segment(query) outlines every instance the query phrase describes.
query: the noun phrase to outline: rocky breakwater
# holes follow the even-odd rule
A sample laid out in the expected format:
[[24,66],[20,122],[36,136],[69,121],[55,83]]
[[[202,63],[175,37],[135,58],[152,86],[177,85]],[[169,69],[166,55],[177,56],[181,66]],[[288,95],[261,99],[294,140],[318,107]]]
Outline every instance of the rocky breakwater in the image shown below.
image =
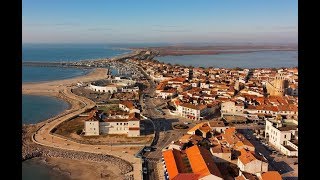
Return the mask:
[[37,124],[38,125],[24,125],[22,129],[22,161],[35,157],[56,157],[74,159],[80,160],[84,160],[100,162],[111,163],[119,168],[122,174],[125,174],[130,172],[133,171],[133,166],[128,162],[120,158],[108,155],[91,153],[77,151],[65,150],[55,148],[47,147],[36,144],[32,142],[31,137],[33,134],[41,125]]

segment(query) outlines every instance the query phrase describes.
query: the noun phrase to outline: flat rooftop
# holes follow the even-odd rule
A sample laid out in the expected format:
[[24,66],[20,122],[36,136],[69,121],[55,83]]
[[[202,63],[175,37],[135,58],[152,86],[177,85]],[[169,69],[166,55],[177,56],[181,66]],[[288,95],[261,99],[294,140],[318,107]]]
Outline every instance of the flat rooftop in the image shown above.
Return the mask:
[[290,146],[284,145],[284,147],[291,151],[297,151],[295,149]]

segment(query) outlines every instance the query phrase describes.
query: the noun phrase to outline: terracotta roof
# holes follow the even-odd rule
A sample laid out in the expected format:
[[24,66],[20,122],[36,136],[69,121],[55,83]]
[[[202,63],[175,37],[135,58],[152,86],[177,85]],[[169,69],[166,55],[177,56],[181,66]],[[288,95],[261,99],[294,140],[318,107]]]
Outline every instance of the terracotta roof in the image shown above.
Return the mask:
[[130,109],[134,109],[134,105],[132,101],[121,101],[120,104],[124,104],[123,105]]
[[184,103],[179,106],[186,107],[192,109],[201,110],[205,109],[207,106],[202,104],[198,105],[194,105],[189,103]]
[[199,131],[200,130],[206,133],[211,131],[211,129],[206,122],[204,125],[203,123],[203,125],[199,127]]
[[176,88],[170,88],[170,89],[162,91],[162,93],[173,93],[177,91]]
[[195,145],[191,147],[186,149],[186,153],[188,157],[193,173],[201,175],[198,177],[201,178],[207,176],[211,174],[219,177],[222,178],[222,176],[214,161],[213,160],[211,153],[206,149],[202,147],[199,147]]
[[177,77],[172,79],[171,79],[168,81],[175,82],[183,82],[187,79],[181,77]]
[[164,82],[159,83],[159,84],[156,88],[156,90],[164,90],[165,87],[167,83],[167,82],[168,81]]
[[224,147],[220,146],[222,145],[218,145],[211,148],[211,150],[212,153],[231,153],[231,152],[230,148]]
[[189,141],[192,135],[188,134],[187,134],[183,136],[178,140],[185,143],[187,143]]
[[239,159],[244,165],[249,163],[257,159],[255,157],[250,151],[246,151],[245,149],[240,149],[240,151],[241,155],[238,157]]
[[162,154],[164,159],[168,174],[170,178],[171,179],[172,179],[180,173],[186,173],[187,171],[182,159],[181,154],[181,152],[175,149],[171,149],[169,150],[163,151]]
[[282,178],[278,171],[270,171],[263,173],[261,176],[262,180],[282,180]]
[[140,128],[138,127],[129,127],[129,130],[140,130]]
[[239,177],[235,177],[235,180],[247,180],[242,176],[237,176]]
[[225,125],[223,121],[213,121],[209,122],[210,127],[225,127]]
[[199,175],[192,173],[180,173],[171,180],[198,180]]
[[187,133],[191,133],[195,131],[201,127],[201,126],[205,123],[207,122],[203,122],[198,124],[197,124],[193,127],[189,129]]

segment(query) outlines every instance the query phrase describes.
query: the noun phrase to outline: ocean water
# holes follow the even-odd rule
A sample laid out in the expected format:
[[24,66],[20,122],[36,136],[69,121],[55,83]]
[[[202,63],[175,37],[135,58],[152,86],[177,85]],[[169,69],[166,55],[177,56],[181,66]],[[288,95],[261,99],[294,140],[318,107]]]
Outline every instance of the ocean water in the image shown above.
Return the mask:
[[244,68],[271,68],[276,67],[274,68],[285,67],[293,67],[298,66],[298,51],[261,51],[257,52],[243,53],[228,54],[206,55],[195,55],[173,56],[168,56],[158,57],[154,58],[162,62],[174,64],[179,64],[188,66],[191,65],[197,67],[208,67],[231,68],[237,67]]
[[25,124],[31,124],[36,123],[40,121],[45,120],[56,115],[65,110],[69,107],[68,103],[59,99],[52,97],[42,96],[26,95],[22,95],[22,123]]
[[22,180],[65,180],[69,179],[67,176],[60,173],[58,173],[50,167],[42,163],[41,160],[37,159],[32,159],[22,162]]
[[74,68],[69,68],[49,67],[37,67],[27,66],[23,66],[22,69],[22,82],[33,82],[48,81],[52,80],[65,79],[74,77],[86,74],[87,73],[91,71],[88,68],[87,70]]
[[[112,45],[98,44],[23,44],[22,51],[22,61],[74,61],[88,59],[104,58],[108,58],[127,53],[132,52],[123,44]],[[22,82],[34,82],[54,80],[64,79],[82,75],[90,71],[86,70],[73,68],[43,67],[36,67],[22,66]],[[136,44],[132,44],[132,47],[137,46]]]
[[25,61],[74,61],[88,59],[107,58],[131,52],[132,51],[123,47],[118,47],[110,45],[96,44],[23,44],[22,49],[22,60]]

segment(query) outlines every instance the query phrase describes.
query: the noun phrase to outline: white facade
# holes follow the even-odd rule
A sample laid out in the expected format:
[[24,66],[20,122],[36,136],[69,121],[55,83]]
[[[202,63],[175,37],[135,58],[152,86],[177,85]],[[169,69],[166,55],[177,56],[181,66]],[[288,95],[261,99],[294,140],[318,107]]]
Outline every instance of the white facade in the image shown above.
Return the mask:
[[89,85],[89,89],[90,89],[94,91],[104,93],[104,92],[107,93],[113,93],[117,92],[117,87],[113,86],[97,86],[91,84]]
[[202,119],[202,115],[207,112],[207,110],[209,109],[205,108],[201,110],[187,107],[179,105],[178,104],[177,110],[178,114],[183,117],[190,118],[188,119],[200,120]]
[[164,99],[170,98],[174,96],[175,94],[176,96],[176,92],[172,92],[163,91],[159,92],[159,95],[157,95]]
[[245,164],[238,158],[237,166],[238,166],[241,171],[247,172],[253,174],[264,172],[267,172],[268,170],[268,163],[261,161],[257,159],[254,160]]
[[140,121],[138,120],[120,120],[118,121],[110,119],[111,120],[103,122],[95,121],[85,121],[85,136],[90,136],[106,134],[127,134],[128,137],[136,137],[140,136]]
[[278,125],[275,124],[268,120],[266,120],[265,136],[268,140],[268,142],[274,146],[282,153],[288,156],[298,156],[298,146],[297,146],[291,142],[290,142],[292,135],[293,133],[294,135],[296,130],[289,130],[283,131],[279,130],[280,127],[277,128]]
[[134,87],[132,88],[122,88],[121,91],[124,92],[138,92],[139,91],[139,87]]
[[88,136],[95,136],[99,135],[99,121],[85,121],[85,135]]
[[241,105],[236,105],[235,102],[231,101],[229,101],[221,103],[221,116],[226,115],[224,114],[229,115],[242,115],[244,110],[244,106],[243,104]]

